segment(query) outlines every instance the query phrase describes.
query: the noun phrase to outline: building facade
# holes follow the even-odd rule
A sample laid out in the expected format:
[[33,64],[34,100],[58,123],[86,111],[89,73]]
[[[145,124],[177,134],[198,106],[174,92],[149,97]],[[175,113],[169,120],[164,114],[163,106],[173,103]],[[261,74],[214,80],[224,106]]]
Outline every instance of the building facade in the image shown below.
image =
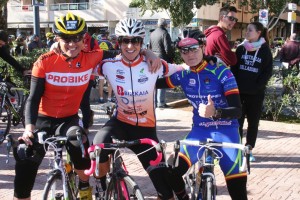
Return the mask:
[[[147,11],[142,17],[139,8],[129,8],[130,0],[49,0],[45,0],[44,5],[39,6],[39,22],[40,33],[42,37],[47,32],[51,30],[55,17],[62,15],[71,10],[75,14],[80,16],[86,20],[88,29],[91,34],[99,32],[100,28],[107,28],[111,34],[113,33],[117,22],[121,19],[128,17],[142,19],[146,27],[147,32],[145,40],[145,45],[149,39],[150,30],[156,27],[157,21],[160,18],[164,18],[169,19],[167,12],[152,13],[151,11]],[[34,11],[31,0],[9,0],[8,5],[8,29],[10,34],[18,35],[19,33],[23,33],[29,35],[33,33],[34,23]],[[227,0],[220,0],[220,3],[209,6],[202,7],[196,11],[194,18],[188,26],[191,27],[199,27],[202,31],[209,27],[209,26],[217,24],[219,10]],[[244,38],[246,28],[248,23],[253,19],[254,15],[249,12],[249,8],[241,6],[241,0],[236,0],[238,22],[230,33],[228,33],[228,38],[230,41],[234,41],[239,38]],[[271,32],[271,38],[277,36],[286,37],[290,35],[290,24],[286,22],[287,16],[286,12],[281,18],[280,22],[277,24]],[[179,36],[180,32],[179,28],[173,27],[170,24],[169,28],[172,39],[174,40]],[[300,18],[297,16],[297,22],[300,22]],[[214,15],[210,14],[212,13],[217,13]],[[298,31],[296,26],[295,30]]]

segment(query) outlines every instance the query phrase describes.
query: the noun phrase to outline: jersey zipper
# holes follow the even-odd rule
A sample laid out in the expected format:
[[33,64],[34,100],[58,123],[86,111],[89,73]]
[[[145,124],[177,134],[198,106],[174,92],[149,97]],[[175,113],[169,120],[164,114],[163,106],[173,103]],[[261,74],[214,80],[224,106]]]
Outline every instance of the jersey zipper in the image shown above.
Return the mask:
[[133,83],[133,79],[132,75],[133,77],[132,73],[131,62],[129,62],[130,73],[131,81],[131,86],[132,94],[133,106],[134,112],[136,116],[136,121],[137,119],[136,124],[137,127],[138,125],[138,115],[136,111],[135,100],[134,96]]

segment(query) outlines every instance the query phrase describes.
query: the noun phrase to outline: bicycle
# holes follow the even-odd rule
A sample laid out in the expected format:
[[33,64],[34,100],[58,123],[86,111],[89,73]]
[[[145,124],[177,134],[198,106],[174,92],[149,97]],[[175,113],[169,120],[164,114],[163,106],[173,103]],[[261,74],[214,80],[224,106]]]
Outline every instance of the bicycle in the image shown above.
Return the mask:
[[[25,128],[25,122],[24,111],[26,102],[29,94],[29,90],[25,88],[16,87],[14,83],[11,81],[11,77],[8,72],[6,66],[0,66],[1,73],[1,77],[2,81],[0,83],[0,104],[1,102],[0,111],[0,133],[3,137],[0,137],[0,144],[2,143],[6,136],[9,132],[12,124],[16,127],[20,122]],[[28,82],[28,76],[25,76],[24,83]]]
[[[90,156],[91,160],[91,168],[83,172],[87,175],[91,175],[95,172],[96,176],[99,176],[99,171],[98,167],[100,156],[101,149],[112,149],[115,151],[111,157],[111,164],[109,174],[108,172],[106,176],[107,184],[107,189],[104,195],[100,185],[101,184],[96,182],[96,195],[95,193],[96,200],[103,199],[108,200],[112,199],[125,200],[136,199],[141,200],[145,200],[139,187],[131,176],[129,175],[120,152],[120,148],[124,148],[140,144],[148,144],[156,148],[157,154],[157,159],[150,161],[150,165],[157,165],[161,161],[162,157],[161,148],[159,143],[147,138],[129,141],[113,139],[113,143],[104,143],[93,145],[89,147],[88,152]],[[140,155],[145,152],[143,152],[138,155]]]
[[[49,165],[52,170],[48,173],[48,177],[43,192],[43,200],[58,200],[56,199],[63,200],[77,200],[77,196],[79,191],[77,186],[78,186],[79,179],[76,173],[73,169],[73,167],[68,155],[65,163],[63,156],[63,148],[67,142],[70,138],[66,136],[57,136],[47,137],[45,132],[38,132],[38,138],[33,141],[36,145],[43,145],[44,150],[48,151],[52,150],[54,152],[53,159],[49,158]],[[85,156],[83,143],[82,141],[81,134],[78,130],[76,133],[76,138],[80,145],[83,157]],[[24,150],[23,153],[28,155],[29,150]],[[19,155],[22,153],[18,153],[18,157],[23,157],[26,155]]]
[[184,177],[185,182],[187,190],[190,196],[190,200],[216,200],[217,191],[216,180],[214,172],[215,163],[218,163],[223,156],[223,154],[217,149],[215,147],[233,148],[242,150],[243,160],[240,170],[242,172],[246,172],[247,170],[250,175],[250,165],[249,160],[250,150],[249,146],[245,146],[241,144],[222,142],[216,142],[209,138],[206,142],[199,141],[185,140],[177,140],[174,145],[174,151],[175,153],[172,165],[172,167],[178,165],[178,156],[180,148],[180,145],[184,145],[195,146],[199,147],[198,154],[203,148],[205,153],[200,157],[198,155],[198,162],[193,165],[187,172]]

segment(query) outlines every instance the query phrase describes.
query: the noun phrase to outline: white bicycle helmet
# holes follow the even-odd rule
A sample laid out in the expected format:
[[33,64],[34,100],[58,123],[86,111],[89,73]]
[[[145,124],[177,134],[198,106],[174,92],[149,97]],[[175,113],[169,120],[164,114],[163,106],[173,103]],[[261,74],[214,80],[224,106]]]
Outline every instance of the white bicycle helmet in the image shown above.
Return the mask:
[[116,26],[115,33],[118,37],[123,36],[135,37],[139,37],[144,38],[145,36],[145,30],[144,25],[141,20],[134,19],[128,18],[129,19],[124,19],[119,21]]

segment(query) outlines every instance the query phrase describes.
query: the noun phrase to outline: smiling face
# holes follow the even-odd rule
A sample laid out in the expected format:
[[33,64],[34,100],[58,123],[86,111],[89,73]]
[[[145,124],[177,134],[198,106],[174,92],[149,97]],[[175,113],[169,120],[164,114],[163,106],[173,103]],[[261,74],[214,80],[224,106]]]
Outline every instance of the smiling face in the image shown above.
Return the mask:
[[203,52],[202,45],[201,45],[196,44],[188,47],[184,47],[180,48],[180,53],[182,58],[187,65],[191,67],[195,67],[196,66],[202,61],[203,57]]
[[134,61],[138,56],[140,52],[142,44],[142,41],[143,39],[139,37],[129,37],[125,36],[127,37],[120,37],[119,40],[120,47],[122,54],[123,58],[127,61]]
[[220,19],[219,26],[225,31],[227,31],[232,30],[232,29],[236,23],[237,22],[236,13],[237,12],[229,12],[227,13],[229,14],[221,16],[221,21]]
[[57,37],[62,53],[71,58],[77,57],[76,56],[82,51],[84,47],[83,39],[82,35],[78,35],[76,36],[62,37]]

